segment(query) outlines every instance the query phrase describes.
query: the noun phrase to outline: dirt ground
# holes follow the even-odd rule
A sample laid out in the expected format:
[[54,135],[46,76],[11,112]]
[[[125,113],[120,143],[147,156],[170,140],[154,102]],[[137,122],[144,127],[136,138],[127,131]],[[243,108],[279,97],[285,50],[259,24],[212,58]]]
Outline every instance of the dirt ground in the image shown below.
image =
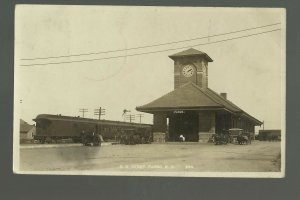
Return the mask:
[[176,172],[180,171],[197,172],[276,172],[280,171],[280,142],[267,142],[255,141],[250,145],[237,145],[235,144],[221,145],[194,143],[176,143],[154,144],[132,145],[107,145],[99,147],[73,146],[50,147],[28,148],[20,148],[20,171],[63,171],[67,170],[94,171],[141,171]]

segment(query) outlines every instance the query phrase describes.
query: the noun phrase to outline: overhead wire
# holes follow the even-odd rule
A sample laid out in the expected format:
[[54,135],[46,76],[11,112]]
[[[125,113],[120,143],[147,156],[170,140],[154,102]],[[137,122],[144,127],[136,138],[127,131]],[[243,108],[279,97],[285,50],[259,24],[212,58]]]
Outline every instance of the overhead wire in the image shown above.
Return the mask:
[[192,45],[182,47],[166,49],[162,50],[146,52],[131,54],[117,56],[113,56],[100,58],[88,59],[80,60],[68,61],[56,62],[42,63],[24,64],[18,65],[21,66],[35,66],[54,65],[61,64],[76,63],[87,62],[103,60],[114,59],[118,58],[135,56],[163,52],[174,50],[182,49],[199,46],[213,44],[229,41],[244,38],[259,35],[277,31],[282,29],[279,28],[277,29],[275,29],[267,31],[256,33],[235,37],[230,38],[216,41],[211,42],[203,43]]
[[263,28],[278,25],[282,23],[274,23],[272,24],[271,24],[260,26],[244,29],[239,30],[235,31],[226,32],[226,33],[215,34],[207,36],[200,37],[182,40],[170,42],[162,43],[158,44],[148,45],[136,47],[121,49],[112,50],[108,51],[93,52],[87,53],[75,54],[56,56],[43,57],[31,58],[23,58],[19,60],[29,60],[27,61],[34,60],[38,60],[49,59],[58,58],[75,57],[82,56],[95,55],[107,53],[111,53],[116,52],[133,50],[147,48],[161,46],[186,42],[197,40],[214,37],[227,35],[237,33]]

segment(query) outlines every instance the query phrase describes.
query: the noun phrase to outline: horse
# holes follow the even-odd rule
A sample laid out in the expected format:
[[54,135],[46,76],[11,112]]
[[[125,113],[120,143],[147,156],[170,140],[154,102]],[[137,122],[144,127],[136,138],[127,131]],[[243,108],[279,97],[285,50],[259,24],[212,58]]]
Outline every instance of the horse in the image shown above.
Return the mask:
[[214,141],[216,145],[221,144],[227,144],[229,140],[229,138],[227,134],[215,134],[214,137]]
[[238,135],[237,138],[238,144],[242,145],[243,144],[249,144],[250,142],[250,140],[248,136],[244,135]]

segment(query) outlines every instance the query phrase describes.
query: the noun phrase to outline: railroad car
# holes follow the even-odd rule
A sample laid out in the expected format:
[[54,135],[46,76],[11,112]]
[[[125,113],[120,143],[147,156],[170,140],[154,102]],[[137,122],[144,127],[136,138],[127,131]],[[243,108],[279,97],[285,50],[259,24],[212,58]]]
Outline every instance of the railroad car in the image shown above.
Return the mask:
[[34,139],[39,141],[42,143],[48,142],[47,143],[57,142],[63,139],[71,139],[75,142],[82,142],[82,133],[94,133],[101,134],[104,141],[113,140],[117,140],[122,136],[128,134],[128,129],[133,130],[132,134],[138,135],[148,141],[152,138],[152,125],[148,124],[134,123],[106,120],[98,120],[86,118],[76,117],[57,115],[44,114],[40,114],[34,119],[33,119],[36,123],[36,133]]

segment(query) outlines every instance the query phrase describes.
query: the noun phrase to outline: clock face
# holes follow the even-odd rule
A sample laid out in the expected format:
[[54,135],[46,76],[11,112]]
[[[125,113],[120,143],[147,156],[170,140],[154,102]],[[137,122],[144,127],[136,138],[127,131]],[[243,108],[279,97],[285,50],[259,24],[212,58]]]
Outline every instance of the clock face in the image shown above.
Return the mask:
[[182,70],[182,74],[186,77],[190,77],[194,74],[195,68],[191,65],[187,65],[185,66],[184,66]]

